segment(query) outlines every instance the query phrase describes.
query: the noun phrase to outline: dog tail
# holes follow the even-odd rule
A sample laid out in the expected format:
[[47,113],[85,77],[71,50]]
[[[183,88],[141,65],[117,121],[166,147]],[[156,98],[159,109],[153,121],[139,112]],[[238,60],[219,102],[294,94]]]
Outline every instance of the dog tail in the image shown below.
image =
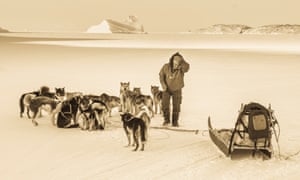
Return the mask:
[[24,102],[23,104],[24,98],[26,95],[26,93],[22,94],[22,95],[19,100],[20,112],[20,116],[21,118],[23,114],[25,109],[24,106]]
[[142,143],[145,143],[147,140],[147,129],[146,124],[142,119],[140,124],[141,126],[141,139]]

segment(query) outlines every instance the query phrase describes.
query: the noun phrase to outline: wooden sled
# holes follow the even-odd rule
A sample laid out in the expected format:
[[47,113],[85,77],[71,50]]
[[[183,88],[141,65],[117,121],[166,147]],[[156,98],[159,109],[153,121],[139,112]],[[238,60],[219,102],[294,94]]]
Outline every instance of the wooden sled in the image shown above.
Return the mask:
[[246,151],[248,152],[252,152],[252,156],[255,156],[256,152],[261,152],[265,157],[270,158],[272,157],[273,151],[272,143],[271,142],[273,132],[276,134],[274,126],[278,123],[272,114],[273,111],[270,108],[268,109],[257,103],[250,103],[244,106],[243,104],[234,128],[230,129],[216,129],[212,127],[210,116],[208,119],[208,124],[209,136],[212,141],[225,156],[230,157],[236,152]]

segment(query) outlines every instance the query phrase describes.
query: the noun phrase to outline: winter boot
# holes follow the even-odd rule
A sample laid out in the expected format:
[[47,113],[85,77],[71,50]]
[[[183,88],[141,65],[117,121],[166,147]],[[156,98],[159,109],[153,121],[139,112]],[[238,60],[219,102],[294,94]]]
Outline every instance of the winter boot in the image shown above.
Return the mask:
[[168,111],[164,112],[166,111],[163,112],[164,116],[164,119],[163,126],[167,126],[170,122],[170,112]]
[[172,117],[172,126],[177,127],[179,126],[178,122],[179,116],[179,112],[173,112]]

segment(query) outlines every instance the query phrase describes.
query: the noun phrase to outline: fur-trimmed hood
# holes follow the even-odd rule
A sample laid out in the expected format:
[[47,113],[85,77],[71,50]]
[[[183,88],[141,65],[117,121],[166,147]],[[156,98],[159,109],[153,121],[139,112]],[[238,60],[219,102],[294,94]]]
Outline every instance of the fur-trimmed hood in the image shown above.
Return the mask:
[[174,61],[173,63],[174,60],[175,55],[176,56],[181,57],[182,61],[185,61],[182,55],[178,52],[175,53],[170,57],[169,62],[171,69],[172,72],[174,72]]

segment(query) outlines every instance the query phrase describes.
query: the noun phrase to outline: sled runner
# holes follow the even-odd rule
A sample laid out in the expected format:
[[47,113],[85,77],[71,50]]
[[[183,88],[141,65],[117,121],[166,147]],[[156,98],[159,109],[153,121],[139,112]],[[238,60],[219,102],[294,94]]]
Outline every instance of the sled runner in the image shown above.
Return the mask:
[[211,123],[210,116],[208,119],[208,124],[209,134],[211,139],[214,143],[225,155],[229,157],[236,151],[247,150],[247,151],[251,150],[253,157],[257,151],[261,152],[269,158],[271,158],[273,151],[272,143],[271,142],[272,138],[272,134],[276,134],[276,141],[277,139],[277,133],[274,126],[279,124],[273,114],[271,107],[267,108],[257,103],[250,103],[242,106],[237,119],[234,129],[217,129],[213,128]]

